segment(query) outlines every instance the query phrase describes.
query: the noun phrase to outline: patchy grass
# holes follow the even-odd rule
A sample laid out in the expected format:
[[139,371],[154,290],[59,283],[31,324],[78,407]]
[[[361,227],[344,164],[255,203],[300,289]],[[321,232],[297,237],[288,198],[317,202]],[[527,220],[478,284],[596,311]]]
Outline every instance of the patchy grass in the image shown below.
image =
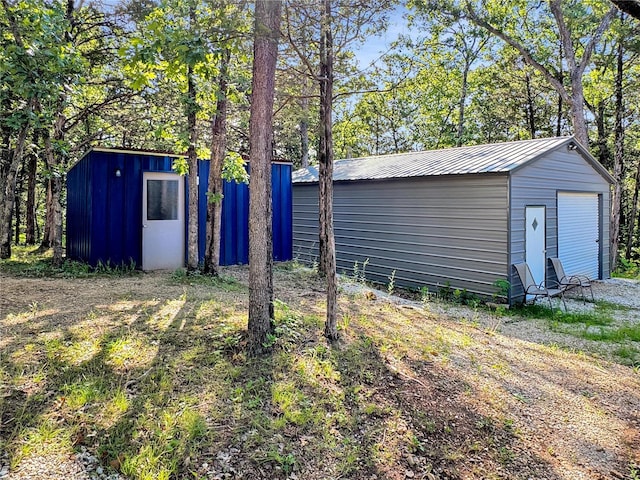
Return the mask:
[[100,263],[94,268],[85,263],[66,259],[60,268],[52,264],[52,251],[39,252],[37,248],[30,246],[12,246],[12,258],[0,261],[0,266],[3,272],[17,276],[37,278],[88,278],[98,276],[110,275],[121,276],[139,274],[132,262],[118,265]]
[[[222,279],[176,273],[45,279],[25,278],[12,269],[0,274],[3,296],[0,300],[0,450],[9,453],[12,469],[19,470],[23,462],[53,452],[68,455],[84,446],[96,455],[105,469],[118,471],[132,479],[215,478],[219,476],[254,478],[390,478],[567,478],[627,470],[638,461],[636,433],[628,429],[640,404],[640,378],[635,370],[543,345],[502,335],[497,329],[489,334],[474,322],[416,308],[403,308],[358,293],[341,296],[340,342],[329,346],[322,336],[324,311],[322,286],[313,272],[288,264],[276,268],[275,334],[270,338],[271,353],[254,359],[245,355],[245,339],[247,299],[246,268],[227,268]],[[587,318],[555,313],[557,325],[611,327],[605,308]],[[542,309],[528,314],[549,318]]]
[[[531,305],[518,307],[512,310],[510,314],[515,314],[523,318],[534,319],[545,319],[551,331],[566,334],[596,342],[605,342],[619,345],[610,350],[613,357],[622,364],[631,366],[640,365],[640,323],[625,323],[615,322],[614,318],[618,313],[631,311],[630,307],[616,304],[608,301],[596,300],[593,310],[584,312],[575,312],[553,311],[541,305]],[[594,353],[599,349],[594,348]]]
[[558,324],[580,324],[588,326],[593,325],[608,325],[612,323],[613,319],[611,312],[613,308],[613,304],[603,302],[601,308],[598,303],[594,312],[578,312],[559,310],[554,309],[553,312],[550,308],[538,304],[522,306],[518,306],[503,313],[510,315],[514,314],[520,317],[526,318],[545,319]]

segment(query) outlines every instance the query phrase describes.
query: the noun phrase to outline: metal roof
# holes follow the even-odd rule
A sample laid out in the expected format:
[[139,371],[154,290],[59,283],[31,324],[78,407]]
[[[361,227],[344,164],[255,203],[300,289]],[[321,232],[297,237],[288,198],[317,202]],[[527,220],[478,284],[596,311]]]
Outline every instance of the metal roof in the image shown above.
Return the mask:
[[[339,160],[334,163],[334,181],[373,180],[396,178],[510,172],[548,152],[566,144],[572,144],[607,180],[612,178],[596,160],[571,137],[555,137],[541,139],[527,140],[414,152]],[[318,181],[318,170],[316,165],[293,172],[292,183],[312,183]]]

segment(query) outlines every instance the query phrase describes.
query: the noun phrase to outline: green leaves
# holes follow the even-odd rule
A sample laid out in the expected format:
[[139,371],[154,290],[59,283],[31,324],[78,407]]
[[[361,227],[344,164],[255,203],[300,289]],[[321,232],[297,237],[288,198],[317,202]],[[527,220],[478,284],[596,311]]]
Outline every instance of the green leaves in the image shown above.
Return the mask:
[[235,181],[239,183],[249,183],[249,175],[246,169],[246,163],[241,156],[241,155],[236,152],[228,152],[224,160],[222,171],[222,179],[229,181]]

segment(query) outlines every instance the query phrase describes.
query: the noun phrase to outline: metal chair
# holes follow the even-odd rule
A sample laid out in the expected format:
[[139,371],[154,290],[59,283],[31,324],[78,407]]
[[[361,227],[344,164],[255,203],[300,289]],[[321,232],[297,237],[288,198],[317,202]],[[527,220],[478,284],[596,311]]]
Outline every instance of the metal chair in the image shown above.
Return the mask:
[[594,301],[594,297],[592,289],[592,283],[588,276],[584,275],[566,275],[561,260],[558,258],[548,258],[558,280],[558,284],[563,287],[568,291],[578,287],[580,288],[583,304],[586,304],[586,299],[584,289],[588,288],[590,292],[592,301]]
[[550,307],[553,312],[553,306],[551,300],[554,297],[560,297],[564,306],[565,311],[567,311],[566,303],[564,297],[565,287],[559,286],[556,288],[547,288],[544,281],[539,284],[536,283],[530,270],[526,262],[513,265],[522,284],[525,294],[525,304],[527,301],[527,296],[529,295],[533,296],[533,303],[534,305],[538,297],[547,298]]

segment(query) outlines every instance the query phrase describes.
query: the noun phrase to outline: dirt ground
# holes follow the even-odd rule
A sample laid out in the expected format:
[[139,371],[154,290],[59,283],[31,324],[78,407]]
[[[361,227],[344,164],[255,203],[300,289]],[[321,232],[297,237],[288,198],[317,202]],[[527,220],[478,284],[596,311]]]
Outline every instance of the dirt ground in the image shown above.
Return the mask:
[[[584,351],[587,346],[564,335],[551,332],[544,322],[494,316],[487,311],[433,302],[427,305],[391,299],[380,292],[367,294],[347,283],[341,290],[341,313],[352,319],[345,329],[347,342],[365,334],[376,343],[384,370],[377,376],[372,403],[400,405],[403,427],[415,434],[419,447],[375,470],[356,471],[341,478],[405,478],[446,479],[501,478],[587,480],[640,478],[636,466],[640,464],[640,369],[615,363]],[[146,299],[161,303],[186,296],[192,300],[206,300],[210,294],[210,286],[171,284],[166,272],[127,277],[102,277],[87,279],[44,279],[11,277],[0,273],[0,350],[6,358],[16,355],[25,344],[41,336],[55,337],[60,330],[101,318],[90,315],[124,300]],[[304,281],[284,270],[276,272],[276,296],[294,310],[322,314],[322,284],[316,281]],[[628,305],[624,318],[640,320],[640,283],[614,281],[594,288],[597,299],[619,295]],[[4,472],[6,478],[65,478],[49,474],[43,459],[36,472]],[[318,460],[289,478],[336,478],[330,471],[318,472]],[[240,309],[247,307],[246,293],[230,291],[217,294]],[[242,473],[239,465],[237,478],[271,478],[262,470],[248,470]],[[224,273],[246,283],[247,269],[231,268]],[[201,466],[204,478],[223,478]],[[11,394],[11,387],[0,386],[0,398]],[[210,465],[216,461],[204,457],[193,462]],[[366,315],[369,320],[360,324],[357,319]],[[377,442],[385,443],[384,430]],[[427,413],[432,420],[420,423]],[[90,478],[85,473],[74,478]],[[582,302],[572,301],[576,309]]]

